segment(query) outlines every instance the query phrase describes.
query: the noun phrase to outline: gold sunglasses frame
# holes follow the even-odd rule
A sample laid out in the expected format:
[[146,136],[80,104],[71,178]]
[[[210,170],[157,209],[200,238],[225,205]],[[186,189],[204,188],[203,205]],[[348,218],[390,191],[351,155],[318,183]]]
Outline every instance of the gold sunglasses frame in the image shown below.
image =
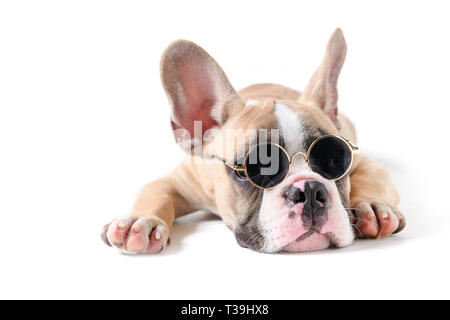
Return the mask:
[[[273,188],[277,185],[283,182],[289,174],[292,163],[294,158],[298,155],[302,155],[306,163],[311,171],[314,172],[311,167],[309,163],[309,158],[311,151],[316,144],[321,140],[325,138],[332,137],[337,138],[346,143],[351,153],[351,161],[349,166],[345,172],[340,176],[334,179],[328,179],[326,180],[334,181],[338,180],[345,176],[350,170],[353,164],[354,159],[354,155],[359,153],[359,148],[353,143],[349,140],[341,136],[332,134],[328,134],[319,137],[310,145],[306,154],[302,152],[296,152],[290,157],[288,153],[281,145],[274,143],[269,142],[264,144],[269,144],[274,145],[281,149],[285,154],[289,161],[289,167],[286,173],[284,178],[277,184],[271,187],[267,188],[255,184],[252,180],[248,175],[246,165],[238,165],[227,162],[224,159],[224,164],[236,171],[243,171],[247,179],[251,184],[257,188],[265,190],[269,190]],[[262,144],[258,144],[249,149],[249,150],[246,154],[244,161],[244,164],[246,163],[251,152],[256,148]]]

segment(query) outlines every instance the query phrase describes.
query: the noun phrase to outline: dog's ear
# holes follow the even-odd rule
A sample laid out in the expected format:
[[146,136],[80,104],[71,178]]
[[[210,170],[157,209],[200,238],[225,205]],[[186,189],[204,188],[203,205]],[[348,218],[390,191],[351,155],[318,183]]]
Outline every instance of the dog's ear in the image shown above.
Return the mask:
[[[231,85],[224,72],[216,62],[207,52],[197,45],[189,41],[179,40],[172,43],[164,52],[161,59],[161,80],[172,109],[172,125],[178,143],[185,149],[189,150],[198,143],[198,139],[203,139],[203,134],[208,130],[222,125],[226,120],[232,111],[241,102],[237,94]],[[194,123],[196,128],[194,131]]]
[[318,69],[311,78],[309,83],[299,100],[301,102],[307,104],[309,103],[317,105],[327,114],[339,130],[340,126],[337,116],[338,111],[337,104],[338,97],[337,84],[339,74],[345,59],[347,48],[344,36],[341,29],[337,28],[333,33],[328,43],[324,60]]

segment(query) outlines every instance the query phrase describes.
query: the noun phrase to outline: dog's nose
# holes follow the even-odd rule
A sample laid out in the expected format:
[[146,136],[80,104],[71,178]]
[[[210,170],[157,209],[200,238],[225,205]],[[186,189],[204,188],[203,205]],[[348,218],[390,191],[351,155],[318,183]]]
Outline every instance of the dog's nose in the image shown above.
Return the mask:
[[[296,185],[291,185],[284,195],[289,206],[294,206],[300,203],[304,203],[300,213],[305,227],[309,229],[313,229],[319,231],[326,222],[327,218],[328,194],[326,187],[321,183],[317,181],[305,181],[302,190]],[[290,212],[296,212],[295,210]]]
[[311,207],[313,210],[324,205],[328,198],[328,193],[326,187],[321,183],[317,181],[306,181],[304,185],[304,189],[303,191],[299,188],[293,185],[291,185],[285,193],[286,200],[291,204],[294,205],[302,202]]

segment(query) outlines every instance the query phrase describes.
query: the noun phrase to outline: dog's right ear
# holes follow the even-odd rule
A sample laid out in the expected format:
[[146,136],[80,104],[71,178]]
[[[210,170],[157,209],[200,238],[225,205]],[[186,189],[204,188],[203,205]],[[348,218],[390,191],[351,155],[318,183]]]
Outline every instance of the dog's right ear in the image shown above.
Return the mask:
[[161,80],[172,109],[172,126],[178,143],[187,151],[198,145],[199,139],[203,140],[203,135],[206,131],[215,127],[219,127],[225,122],[232,112],[243,104],[227,78],[224,72],[216,62],[207,52],[197,45],[189,41],[179,40],[172,43],[164,52],[161,59]]
[[333,33],[328,43],[324,60],[311,79],[307,87],[304,91],[299,100],[300,102],[304,103],[313,102],[313,104],[319,106],[330,119],[331,119],[338,129],[340,129],[340,124],[338,118],[338,109],[337,102],[338,98],[337,83],[340,72],[344,62],[347,50],[347,46],[345,40],[342,30],[338,28]]

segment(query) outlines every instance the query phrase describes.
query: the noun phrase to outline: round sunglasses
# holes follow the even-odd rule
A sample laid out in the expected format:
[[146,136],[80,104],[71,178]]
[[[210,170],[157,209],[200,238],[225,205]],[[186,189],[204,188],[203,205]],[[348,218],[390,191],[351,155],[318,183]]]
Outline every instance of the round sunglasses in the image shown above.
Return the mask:
[[352,165],[354,154],[359,152],[359,148],[346,139],[340,136],[329,134],[317,138],[310,146],[306,154],[302,152],[296,152],[290,157],[286,150],[280,145],[273,143],[265,143],[259,144],[251,148],[246,154],[243,165],[232,164],[224,161],[225,165],[236,171],[236,175],[242,179],[246,179],[256,187],[262,189],[270,189],[281,183],[288,175],[293,159],[298,155],[302,155],[310,169],[329,180],[337,180],[345,176],[349,171]]

